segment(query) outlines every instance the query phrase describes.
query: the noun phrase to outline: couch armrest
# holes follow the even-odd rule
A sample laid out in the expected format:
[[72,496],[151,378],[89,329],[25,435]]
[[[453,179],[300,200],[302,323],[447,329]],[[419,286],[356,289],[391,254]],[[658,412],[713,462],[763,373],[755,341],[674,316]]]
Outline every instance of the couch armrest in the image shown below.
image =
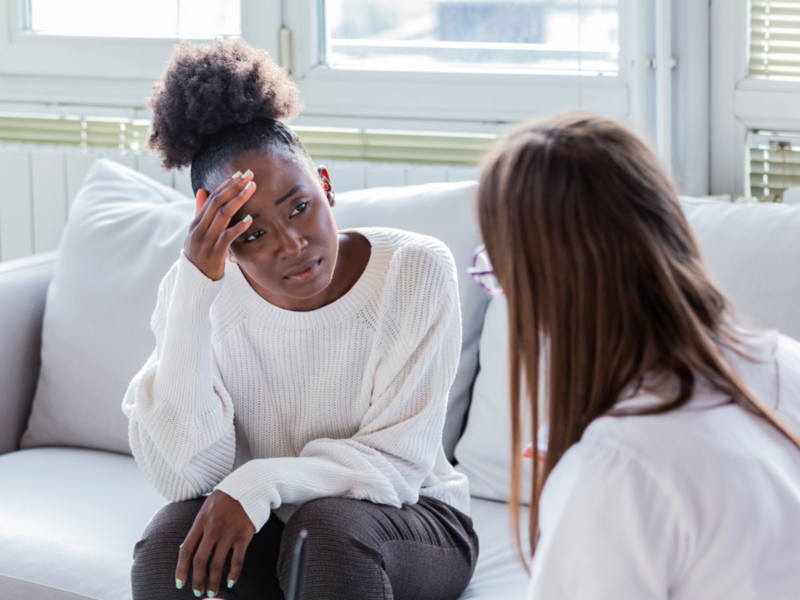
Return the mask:
[[0,454],[18,450],[21,436],[28,420],[39,372],[42,325],[47,288],[53,274],[57,252],[51,252],[0,264]]

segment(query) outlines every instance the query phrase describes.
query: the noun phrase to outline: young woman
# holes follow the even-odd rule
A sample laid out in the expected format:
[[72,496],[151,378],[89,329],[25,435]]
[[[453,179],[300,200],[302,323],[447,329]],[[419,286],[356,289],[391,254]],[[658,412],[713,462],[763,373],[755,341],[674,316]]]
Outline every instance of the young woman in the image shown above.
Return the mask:
[[478,542],[468,515],[468,483],[446,460],[440,443],[449,388],[455,375],[460,349],[460,317],[454,262],[447,248],[437,240],[392,229],[337,230],[331,210],[335,197],[328,171],[314,168],[305,147],[283,121],[299,112],[296,86],[269,58],[242,42],[216,42],[209,46],[181,45],[150,100],[154,116],[152,143],[163,154],[165,168],[190,167],[198,207],[180,258],[163,279],[152,323],[157,348],[127,390],[122,408],[130,419],[130,444],[140,467],[170,503],[155,515],[135,549],[132,583],[134,599],[208,597],[278,599],[288,590],[294,544],[303,528],[308,532],[305,597],[333,599],[438,597],[456,599],[466,588],[477,560]]
[[[545,422],[549,440],[543,464],[536,461],[530,531],[534,546],[530,599],[589,598],[598,600],[723,598],[730,600],[797,598],[800,576],[800,450],[792,440],[800,431],[800,343],[774,332],[759,332],[740,325],[722,293],[706,273],[672,185],[651,151],[622,125],[583,114],[571,114],[541,122],[525,124],[502,141],[486,162],[479,190],[480,225],[497,280],[485,275],[483,283],[505,292],[509,309],[514,485],[513,498],[519,497],[522,428],[536,432]],[[544,389],[545,414],[538,413],[535,390]],[[540,389],[540,357],[546,385]]]

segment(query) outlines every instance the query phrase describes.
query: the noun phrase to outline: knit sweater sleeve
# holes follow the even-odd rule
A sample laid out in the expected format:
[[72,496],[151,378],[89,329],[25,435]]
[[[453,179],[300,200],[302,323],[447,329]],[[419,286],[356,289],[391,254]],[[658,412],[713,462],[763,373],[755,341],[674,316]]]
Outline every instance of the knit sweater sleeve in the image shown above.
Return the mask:
[[305,445],[299,457],[253,459],[240,467],[215,488],[238,499],[258,531],[266,523],[271,512],[283,503],[300,504],[322,497],[346,497],[399,507],[404,503],[417,503],[422,484],[431,475],[440,446],[448,395],[458,365],[461,342],[461,322],[454,262],[445,247],[437,253],[428,252],[416,257],[404,274],[389,282],[384,292],[385,317],[378,331],[381,358],[373,374],[371,403],[355,435],[344,439],[316,439]]
[[180,501],[208,493],[232,470],[235,454],[235,441],[232,400],[223,386],[212,348],[211,306],[224,282],[210,280],[181,253],[181,257],[161,282],[157,305],[151,320],[151,326],[156,338],[156,348],[144,366],[131,382],[123,399],[122,409],[129,419],[129,442],[137,463],[161,494],[171,501]]

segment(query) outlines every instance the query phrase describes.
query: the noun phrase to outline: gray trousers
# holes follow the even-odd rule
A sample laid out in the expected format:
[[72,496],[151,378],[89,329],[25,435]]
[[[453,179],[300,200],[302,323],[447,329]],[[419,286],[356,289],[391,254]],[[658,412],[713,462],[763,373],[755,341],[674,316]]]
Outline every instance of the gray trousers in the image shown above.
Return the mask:
[[[422,496],[417,504],[395,508],[363,501],[339,498],[324,498],[305,503],[284,525],[274,514],[253,538],[247,550],[240,579],[230,591],[222,582],[218,598],[236,600],[282,600],[288,591],[294,545],[301,529],[307,529],[307,562],[303,600],[407,600],[456,600],[467,587],[478,557],[478,540],[468,516],[438,500]],[[175,588],[175,573],[179,550],[205,500],[199,498],[165,505],[152,519],[134,550],[132,586],[134,600],[194,599],[191,568],[186,584],[181,591]],[[226,583],[230,562],[230,554],[220,581]]]

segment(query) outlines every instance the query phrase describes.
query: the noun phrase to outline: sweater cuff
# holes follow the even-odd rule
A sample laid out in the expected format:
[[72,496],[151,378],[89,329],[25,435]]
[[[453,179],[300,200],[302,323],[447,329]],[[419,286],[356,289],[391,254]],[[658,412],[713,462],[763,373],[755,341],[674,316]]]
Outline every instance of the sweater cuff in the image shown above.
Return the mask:
[[173,303],[180,295],[187,299],[194,299],[195,307],[204,316],[208,314],[215,299],[223,285],[224,277],[216,281],[209,278],[187,258],[183,250],[181,250],[178,273],[173,298]]
[[251,461],[239,467],[218,484],[215,489],[223,492],[240,502],[255,528],[256,532],[260,531],[269,519],[271,511],[270,502],[262,487],[254,481],[259,478],[252,471],[258,461]]

